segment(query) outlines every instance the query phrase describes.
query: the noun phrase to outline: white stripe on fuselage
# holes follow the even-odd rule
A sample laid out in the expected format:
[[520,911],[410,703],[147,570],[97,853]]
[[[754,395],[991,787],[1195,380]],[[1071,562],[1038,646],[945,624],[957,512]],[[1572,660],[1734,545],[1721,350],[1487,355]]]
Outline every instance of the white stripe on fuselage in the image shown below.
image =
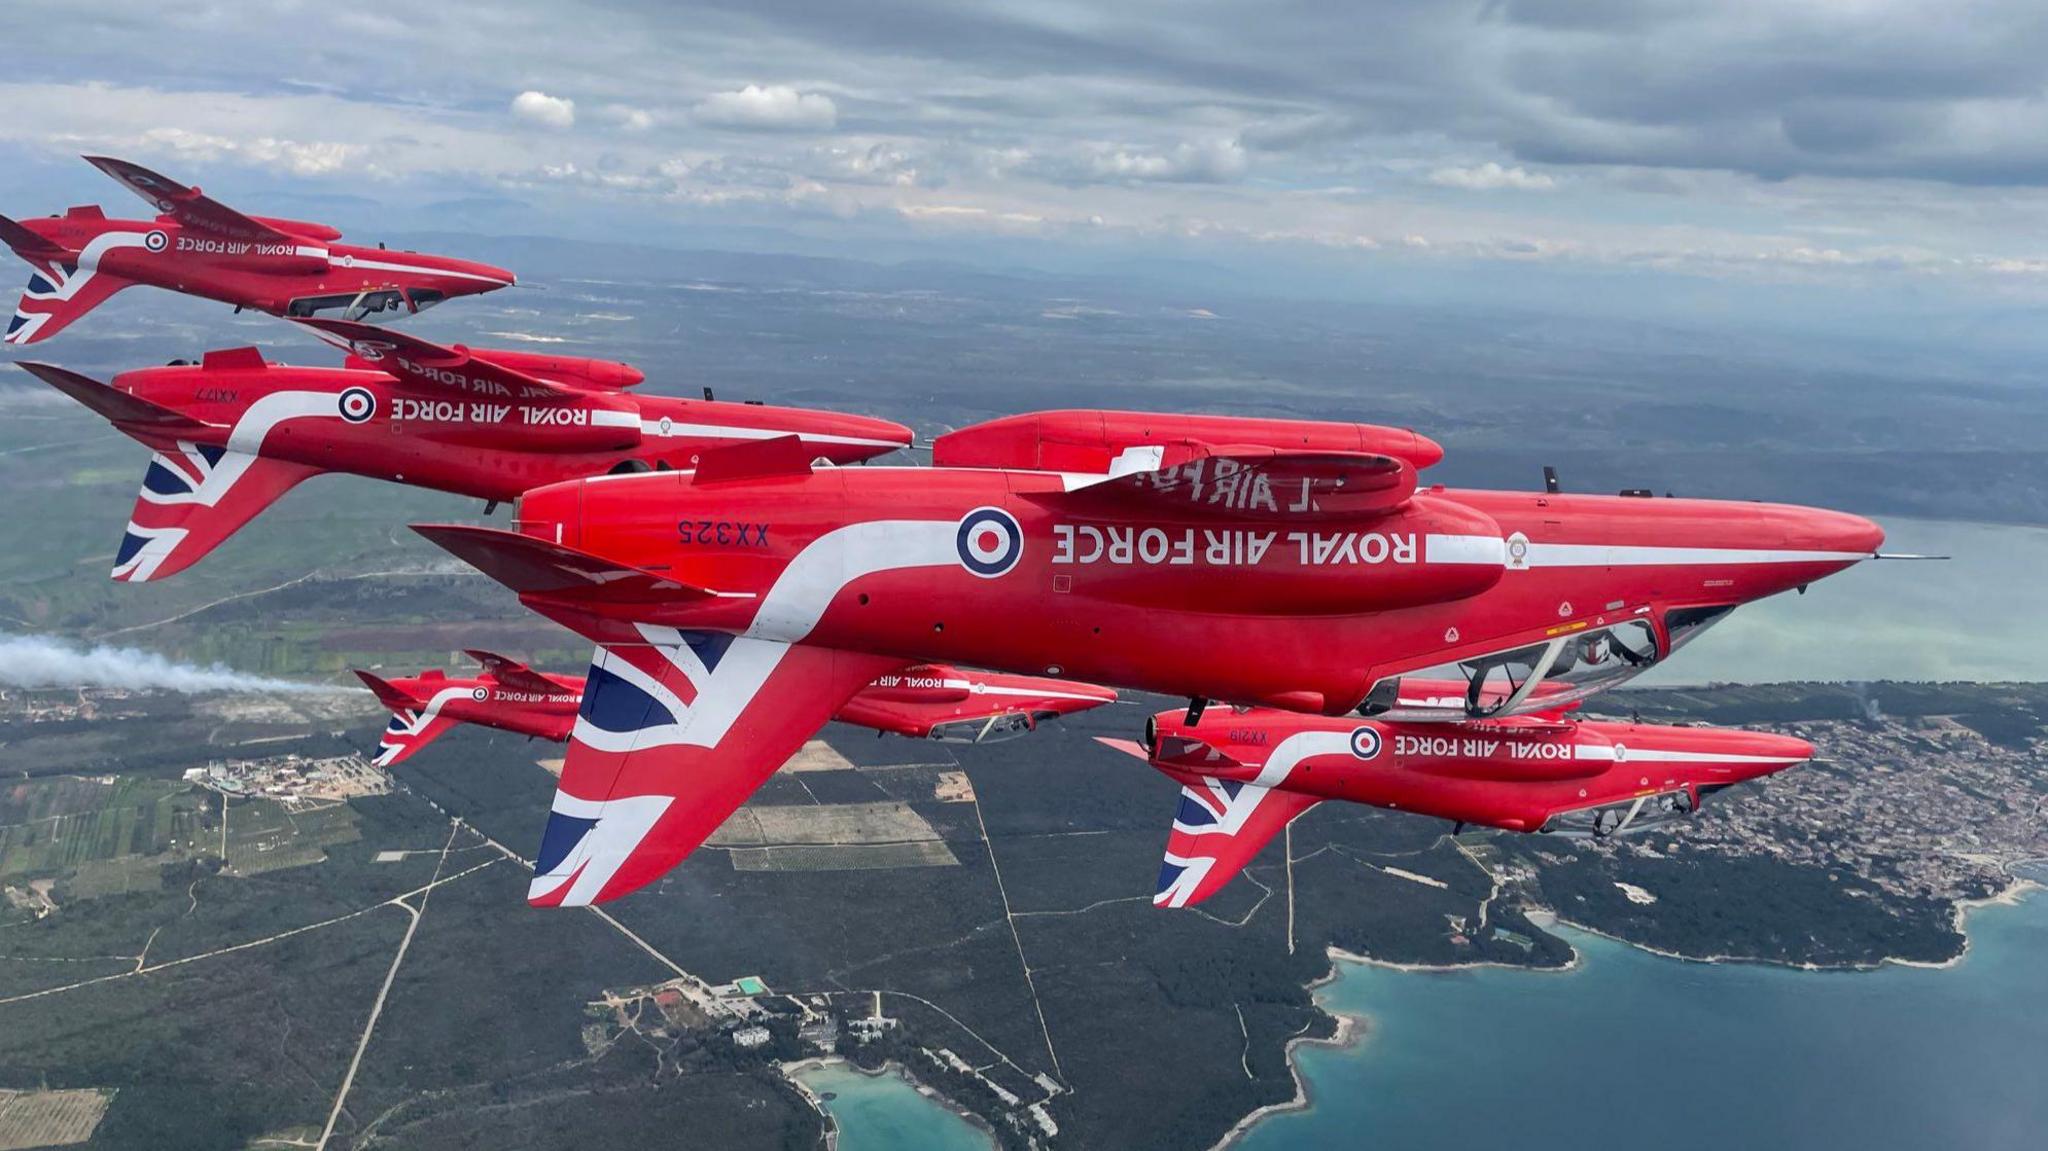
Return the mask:
[[1870,552],[1753,548],[1719,548],[1668,546],[1541,543],[1530,542],[1527,548],[1527,567],[1552,567],[1721,566],[1851,561],[1870,558]]
[[386,261],[364,259],[359,257],[345,255],[340,257],[329,257],[331,263],[344,269],[364,269],[429,276],[440,276],[509,286],[512,282],[501,278],[440,268],[418,266]]
[[1777,756],[1626,747],[1625,753],[1617,757],[1614,745],[1574,745],[1574,759],[1589,761],[1608,761],[1626,764],[1642,762],[1657,763],[1672,763],[1791,764],[1807,762],[1807,757]]
[[1276,745],[1254,779],[1246,782],[1236,797],[1230,799],[1214,823],[1203,826],[1190,826],[1175,822],[1173,828],[1191,835],[1236,835],[1269,792],[1282,784],[1300,762],[1313,756],[1351,754],[1351,732],[1307,731],[1289,736]]
[[796,435],[806,442],[852,446],[886,448],[899,448],[908,446],[897,441],[778,429],[731,425],[684,423],[669,419],[665,429],[661,419],[649,419],[643,416],[639,420],[642,435],[657,438],[719,438],[749,440],[764,440]]

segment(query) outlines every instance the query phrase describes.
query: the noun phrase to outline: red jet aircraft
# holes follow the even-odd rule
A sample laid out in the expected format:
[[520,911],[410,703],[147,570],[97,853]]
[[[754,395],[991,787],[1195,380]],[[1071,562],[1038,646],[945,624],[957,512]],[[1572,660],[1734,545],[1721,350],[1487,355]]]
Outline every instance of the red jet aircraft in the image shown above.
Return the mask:
[[[992,742],[1026,734],[1041,722],[1116,701],[1114,690],[1065,681],[969,671],[943,666],[923,666],[878,678],[841,707],[835,718],[842,722],[914,738],[970,743]],[[584,689],[584,679],[538,672],[525,665],[484,650],[466,652],[484,666],[477,677],[452,677],[437,669],[389,681],[362,670],[354,672],[394,715],[381,740],[377,766],[397,766],[457,723],[471,723],[560,742],[570,740]]]
[[1191,724],[1179,709],[1151,717],[1144,746],[1102,741],[1137,755],[1183,785],[1153,903],[1167,908],[1197,904],[1222,888],[1288,823],[1323,800],[1339,800],[1515,831],[1599,838],[1642,831],[1692,814],[1708,793],[1812,760],[1813,745],[1794,737],[1745,731],[1567,720],[1557,713],[1454,724],[1385,721],[1308,716],[1269,709],[1209,709]]
[[707,448],[788,435],[799,436],[803,455],[837,463],[857,462],[910,445],[912,432],[893,422],[819,411],[621,393],[643,377],[625,364],[512,352],[443,348],[392,331],[336,321],[311,322],[348,340],[353,353],[342,369],[267,364],[255,348],[208,353],[201,363],[123,372],[110,386],[55,366],[25,362],[21,366],[99,414],[155,452],[111,571],[115,580],[140,582],[167,577],[193,564],[296,484],[323,471],[355,474],[495,501],[509,501],[534,485],[609,472],[690,467]]
[[[1650,668],[1736,605],[1813,582],[1873,556],[1883,531],[1856,516],[1775,504],[1418,488],[1417,471],[1442,457],[1439,446],[1409,431],[1364,425],[1082,411],[1005,418],[940,437],[931,468],[810,469],[795,443],[766,443],[707,455],[698,472],[554,484],[521,497],[517,533],[465,526],[421,526],[421,533],[519,592],[524,603],[598,641],[588,691],[529,895],[539,905],[613,899],[659,877],[692,849],[862,685],[911,663],[951,662],[1304,712],[1463,720],[1558,707]],[[1403,689],[1409,679],[1455,681],[1458,694]]]
[[449,298],[482,293],[513,285],[514,274],[489,265],[446,257],[339,244],[340,232],[326,225],[242,214],[148,169],[115,158],[85,157],[92,164],[141,197],[161,214],[149,221],[108,219],[99,207],[73,207],[63,215],[17,222],[0,216],[0,239],[34,269],[3,342],[22,346],[46,340],[123,288],[140,283],[278,315],[302,318],[330,314],[347,319],[415,313]]

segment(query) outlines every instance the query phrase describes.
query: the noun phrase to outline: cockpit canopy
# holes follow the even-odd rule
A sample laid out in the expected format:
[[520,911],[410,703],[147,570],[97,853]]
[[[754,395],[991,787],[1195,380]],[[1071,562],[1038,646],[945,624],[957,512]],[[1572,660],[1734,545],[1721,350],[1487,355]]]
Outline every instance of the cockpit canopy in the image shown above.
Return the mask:
[[1359,712],[1381,719],[1431,721],[1478,719],[1528,714],[1567,706],[1639,676],[1734,609],[1731,604],[1708,607],[1672,609],[1663,614],[1661,630],[1649,612],[1610,625],[1571,629],[1543,640],[1379,680],[1373,686]]
[[419,312],[443,302],[445,293],[432,289],[418,288],[407,290],[392,288],[386,289],[295,298],[288,303],[285,314],[293,318],[309,318],[330,313],[339,313],[339,318],[350,321],[370,322]]

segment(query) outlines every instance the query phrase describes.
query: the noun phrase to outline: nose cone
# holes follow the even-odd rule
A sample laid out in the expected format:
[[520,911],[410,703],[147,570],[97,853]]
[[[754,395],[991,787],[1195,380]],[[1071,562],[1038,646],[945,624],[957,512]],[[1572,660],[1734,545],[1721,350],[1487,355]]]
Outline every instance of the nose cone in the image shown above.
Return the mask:
[[915,436],[910,428],[892,421],[864,416],[800,409],[772,409],[754,408],[754,412],[801,436],[809,449],[832,462],[841,464],[863,461],[911,446]]
[[1769,733],[1744,732],[1739,751],[1730,751],[1730,774],[1735,781],[1749,780],[1776,773],[1812,761],[1816,749],[1808,741],[1794,737]]
[[1091,684],[1060,680],[1050,680],[1044,706],[1055,713],[1063,715],[1081,712],[1115,702],[1118,697],[1117,692],[1109,688]]
[[1802,509],[1803,514],[1793,529],[1792,546],[1799,549],[1853,554],[1873,556],[1883,544],[1885,537],[1883,529],[1871,520],[1848,513],[1816,509]]
[[1441,462],[1445,455],[1445,451],[1441,444],[1430,438],[1409,430],[1407,433],[1411,441],[1404,453],[1396,453],[1398,458],[1404,458],[1418,470],[1422,470]]
[[464,270],[475,276],[499,281],[501,286],[511,286],[517,283],[517,276],[509,270],[478,262],[465,262]]
[[1815,747],[1803,738],[1773,733],[1736,730],[1683,729],[1687,737],[1668,741],[1696,755],[1709,756],[1716,776],[1729,782],[1748,780],[1775,773],[1810,761],[1815,755]]

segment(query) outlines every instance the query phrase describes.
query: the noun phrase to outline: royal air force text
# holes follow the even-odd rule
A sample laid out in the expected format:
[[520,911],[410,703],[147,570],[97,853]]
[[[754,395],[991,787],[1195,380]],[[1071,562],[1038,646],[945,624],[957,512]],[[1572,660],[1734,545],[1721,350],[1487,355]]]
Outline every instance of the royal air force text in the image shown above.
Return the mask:
[[1569,760],[1574,758],[1573,745],[1563,741],[1508,740],[1470,737],[1396,735],[1393,741],[1395,755],[1405,757],[1468,759],[1490,759],[1503,755],[1510,760]]
[[1075,565],[1251,567],[1260,564],[1278,546],[1277,556],[1291,556],[1302,566],[1373,565],[1413,565],[1422,561],[1417,533],[1276,531],[1244,529],[1146,528],[1107,525],[1057,524],[1054,528],[1053,565]]
[[297,245],[290,243],[264,243],[181,236],[177,238],[176,251],[215,255],[239,256],[288,257],[300,254]]
[[578,427],[588,426],[590,413],[586,410],[562,407],[536,407],[450,400],[422,400],[399,397],[391,400],[392,419],[399,421],[415,421],[448,424],[498,424],[510,421],[525,426],[555,426]]

